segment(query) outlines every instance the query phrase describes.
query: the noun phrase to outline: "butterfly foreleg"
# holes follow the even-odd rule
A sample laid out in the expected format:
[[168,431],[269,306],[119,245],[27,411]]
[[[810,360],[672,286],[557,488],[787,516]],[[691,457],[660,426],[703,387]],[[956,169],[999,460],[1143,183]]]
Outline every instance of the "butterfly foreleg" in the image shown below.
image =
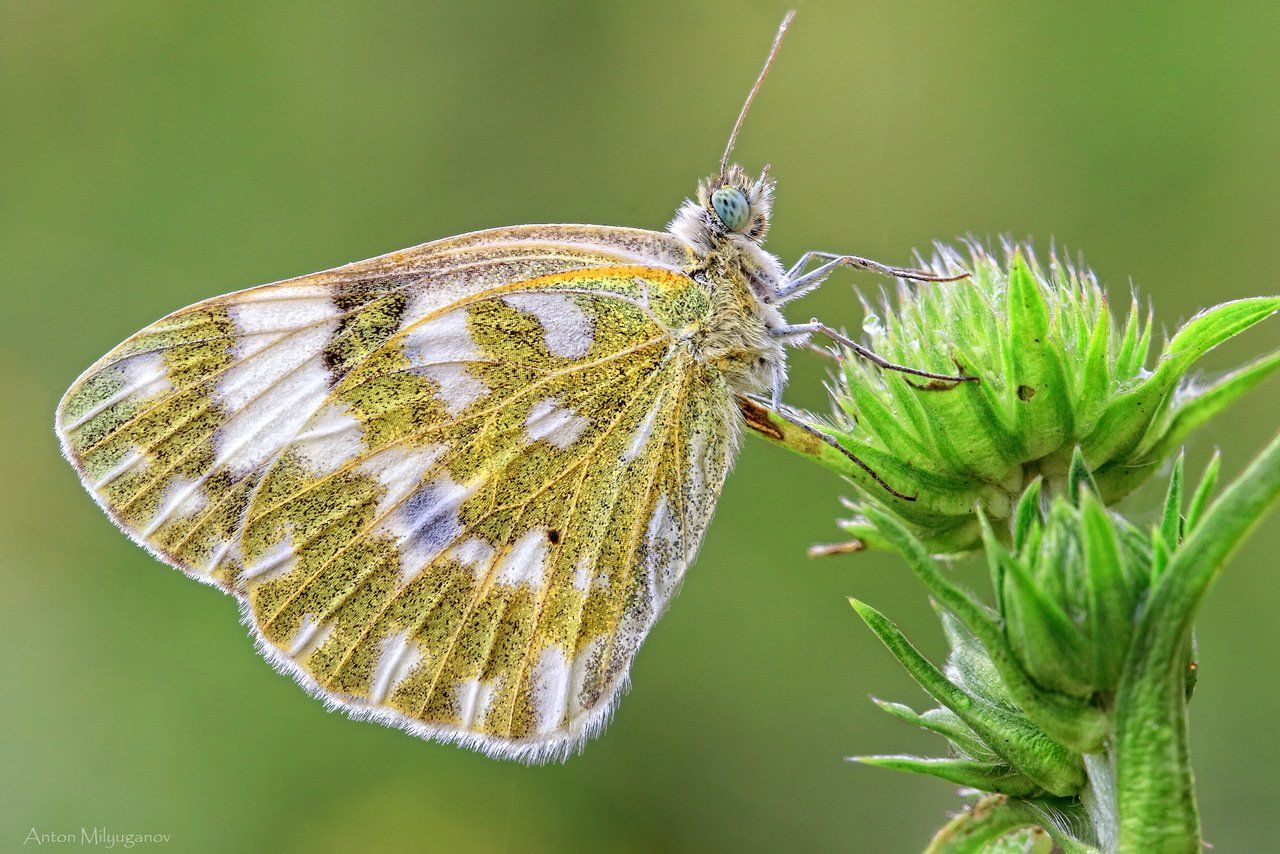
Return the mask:
[[[926,282],[946,282],[959,280],[968,276],[967,272],[951,275],[942,275],[924,270],[890,266],[864,257],[819,251],[810,251],[803,254],[797,262],[787,272],[777,288],[773,297],[773,302],[783,302],[800,297],[822,284],[838,267],[845,266],[877,273],[887,277]],[[811,270],[806,269],[813,260],[822,260],[822,264]]]
[[808,323],[787,325],[773,328],[769,332],[776,337],[793,340],[803,338],[807,344],[809,335],[820,334],[841,345],[880,368],[949,384],[944,386],[938,386],[931,384],[917,387],[926,390],[939,390],[951,388],[962,382],[976,382],[979,378],[963,374],[949,375],[929,372],[897,364],[885,359],[868,348],[820,321],[814,319]]

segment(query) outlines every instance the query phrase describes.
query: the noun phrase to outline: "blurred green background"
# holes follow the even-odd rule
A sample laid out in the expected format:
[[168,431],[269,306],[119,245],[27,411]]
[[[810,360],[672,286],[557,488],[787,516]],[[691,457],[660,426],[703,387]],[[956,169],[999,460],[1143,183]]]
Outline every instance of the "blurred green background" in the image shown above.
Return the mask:
[[[51,425],[56,399],[79,371],[129,333],[173,309],[205,297],[489,225],[566,221],[661,227],[698,177],[708,173],[784,8],[780,3],[196,3],[35,1],[0,4],[0,236],[4,297],[0,363],[8,396],[0,442],[0,679],[0,849],[18,848],[26,834],[104,825],[116,832],[171,833],[175,851],[446,849],[463,851],[918,850],[958,802],[950,786],[845,763],[849,753],[933,750],[937,745],[875,711],[868,693],[920,703],[921,696],[851,613],[844,596],[855,593],[898,619],[933,656],[943,648],[923,595],[898,561],[878,554],[808,561],[806,545],[835,538],[842,482],[798,459],[749,439],[684,592],[637,659],[633,689],[607,733],[564,767],[517,767],[331,714],[254,655],[231,600],[160,565],[114,530],[59,459]],[[1122,304],[1133,281],[1168,326],[1219,300],[1276,291],[1275,250],[1280,213],[1280,12],[1270,3],[857,3],[810,0],[801,13],[737,149],[745,166],[772,162],[780,187],[769,248],[790,260],[806,249],[845,249],[898,264],[935,238],[1008,232],[1084,252]],[[1272,848],[1280,775],[1276,517],[1232,564],[1200,619],[1201,681],[1192,709],[1193,744],[1207,837],[1222,852]],[[1193,462],[1221,446],[1234,473],[1280,423],[1275,380],[1191,441]],[[791,310],[858,328],[848,277]],[[804,354],[796,356],[791,401],[821,407],[823,366]],[[1277,345],[1275,321],[1207,359],[1211,371]]]

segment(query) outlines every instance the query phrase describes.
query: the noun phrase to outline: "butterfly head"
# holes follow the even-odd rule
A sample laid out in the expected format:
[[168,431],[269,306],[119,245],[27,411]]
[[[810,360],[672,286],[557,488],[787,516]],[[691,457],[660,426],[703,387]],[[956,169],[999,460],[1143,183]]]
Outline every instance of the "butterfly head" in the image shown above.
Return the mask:
[[753,181],[740,166],[728,163],[748,111],[775,59],[782,41],[795,15],[794,9],[785,15],[764,64],[738,114],[721,157],[719,172],[700,182],[695,200],[687,200],[668,227],[669,231],[689,244],[704,250],[715,250],[736,247],[743,249],[760,244],[765,237],[771,212],[774,182],[768,178],[769,166],[763,167],[758,178]]
[[699,183],[696,201],[686,201],[668,227],[671,232],[692,245],[706,250],[744,244],[761,244],[768,228],[774,184],[768,177],[769,166],[764,166],[758,178],[753,181],[741,167],[728,163],[749,108],[776,58],[781,43],[795,15],[793,9],[785,15],[764,64],[739,112],[726,144],[718,173]]
[[694,246],[709,249],[731,242],[761,243],[767,231],[771,212],[774,183],[768,176],[768,166],[753,181],[740,166],[732,165],[724,171],[699,182],[695,199],[686,200],[668,229]]
[[709,225],[713,231],[719,231],[726,235],[737,234],[757,243],[762,241],[767,230],[771,212],[774,184],[768,177],[769,166],[765,166],[757,179],[752,181],[741,167],[734,165],[721,174],[699,183],[698,202],[709,214]]

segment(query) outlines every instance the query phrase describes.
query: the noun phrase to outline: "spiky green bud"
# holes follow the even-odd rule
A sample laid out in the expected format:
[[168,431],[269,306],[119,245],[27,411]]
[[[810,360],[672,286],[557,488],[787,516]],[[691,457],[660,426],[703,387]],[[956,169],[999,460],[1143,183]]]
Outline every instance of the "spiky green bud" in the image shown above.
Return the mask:
[[1039,826],[1065,851],[1119,850],[1164,850],[1152,838],[1191,852],[1198,847],[1198,821],[1186,760],[1185,704],[1194,682],[1191,618],[1224,560],[1280,495],[1280,436],[1217,500],[1210,502],[1219,470],[1216,456],[1194,490],[1186,486],[1182,458],[1174,463],[1158,521],[1142,530],[1106,508],[1097,495],[1098,485],[1079,453],[1067,467],[1067,492],[1051,497],[1034,481],[1015,504],[1007,536],[997,536],[983,513],[979,513],[994,589],[994,610],[957,585],[901,521],[879,507],[868,510],[885,541],[902,554],[934,599],[951,651],[945,669],[937,669],[909,643],[897,626],[871,607],[854,600],[854,609],[923,689],[941,705],[921,714],[902,704],[875,701],[889,715],[947,739],[951,753],[946,757],[878,756],[860,758],[864,763],[938,777],[979,791],[1004,795],[998,817],[977,809],[943,829],[931,851],[970,851],[972,839],[1001,840],[1012,830]]
[[1026,247],[1006,247],[998,257],[972,243],[967,259],[942,246],[931,265],[939,273],[971,270],[968,282],[901,288],[877,310],[868,309],[865,331],[869,347],[890,362],[935,373],[963,373],[980,379],[946,388],[875,366],[847,351],[832,391],[837,412],[833,432],[836,440],[909,500],[893,496],[864,471],[815,445],[823,463],[841,470],[859,489],[850,505],[858,514],[842,526],[870,547],[887,544],[866,513],[872,506],[894,515],[935,553],[969,550],[980,541],[979,507],[1002,532],[1026,486],[1039,479],[1047,496],[1067,493],[1073,452],[1079,447],[1098,496],[1107,505],[1133,490],[1175,450],[1186,435],[1280,367],[1278,351],[1209,383],[1191,383],[1187,375],[1201,355],[1280,309],[1279,297],[1236,300],[1200,313],[1173,335],[1152,359],[1152,322],[1141,316],[1135,299],[1124,321],[1115,317],[1093,273],[1051,259],[1043,266]]
[[[1173,469],[1160,524],[1145,533],[1106,509],[1097,495],[1097,487],[1077,453],[1068,475],[1070,490],[1043,503],[1038,481],[1027,490],[1018,506],[1012,528],[1012,548],[1007,550],[991,527],[984,527],[984,540],[1005,633],[1024,670],[1036,684],[1048,690],[1100,702],[1116,690],[1131,643],[1138,607],[1184,537],[1182,458]],[[1207,481],[1196,493],[1207,496],[1216,462]]]

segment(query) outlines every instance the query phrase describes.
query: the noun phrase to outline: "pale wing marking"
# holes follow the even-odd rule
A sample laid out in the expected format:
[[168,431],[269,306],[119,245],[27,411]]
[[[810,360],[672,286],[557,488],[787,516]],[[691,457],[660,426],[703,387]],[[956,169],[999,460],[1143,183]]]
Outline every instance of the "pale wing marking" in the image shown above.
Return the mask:
[[[546,372],[545,376],[522,391],[521,396],[556,379],[579,371],[601,366],[624,356],[640,352],[663,341],[663,337],[656,337],[621,351],[588,363],[567,366],[561,370]],[[491,407],[463,416],[456,416],[449,420],[434,423],[415,434],[415,438],[422,438],[484,416],[499,414],[504,406],[521,397],[517,395],[509,400],[505,400]],[[298,497],[341,474],[346,473],[363,461],[363,457],[346,462],[334,471],[300,491],[291,494],[245,522],[245,528]],[[351,386],[357,389],[363,382]],[[373,381],[374,376],[365,381]]]
[[[626,604],[624,598],[619,596],[614,611],[613,624],[616,628],[605,638],[605,647],[600,658],[600,673],[607,675],[621,625],[622,610]],[[672,412],[677,416],[672,419],[673,441],[671,445],[672,453],[678,456],[681,447],[679,437],[679,414],[682,410],[688,387],[689,374],[686,372]],[[634,558],[646,517],[646,513],[639,513],[636,518],[625,553],[633,556],[632,566],[635,566]],[[655,460],[646,494],[652,499],[659,464]],[[661,460],[661,453],[655,459]],[[644,506],[650,506],[647,500]]]
[[[523,513],[534,500],[556,485],[580,466],[585,467],[591,461],[589,452],[584,454],[523,501],[498,507],[492,507],[454,537],[454,542],[462,541],[475,532],[478,526],[499,511],[518,509]],[[440,668],[435,677],[436,682],[449,662],[451,654],[461,633],[465,628],[467,619],[492,585],[493,572],[510,550],[510,543],[504,545],[501,551],[496,550],[487,563],[485,580],[473,596],[459,624],[458,632],[448,650],[440,657]],[[407,587],[395,591],[374,617],[370,619],[361,634],[353,641],[336,667],[330,682],[339,675],[351,657],[386,613],[397,601]],[[269,626],[284,610],[307,587],[343,552],[364,536],[380,521],[408,498],[400,500],[384,514],[370,524],[353,540],[328,559],[303,585],[302,589],[294,593],[277,611],[265,625]],[[433,697],[436,685],[434,680],[424,702],[424,709]],[[426,610],[417,630],[429,619],[434,608]],[[653,376],[657,376],[665,365],[665,360],[653,370]],[[517,527],[521,516],[517,516],[509,527],[509,531]],[[337,606],[326,611],[327,615],[331,615]],[[621,378],[612,378],[606,382],[617,382]],[[423,571],[430,568],[429,564],[423,567]],[[419,717],[424,713],[420,710]]]
[[[506,729],[508,733],[512,730],[517,705],[528,668],[534,645],[538,638],[538,630],[543,616],[546,597],[551,591],[552,585],[549,580],[539,592],[538,606],[530,638],[520,659]],[[587,470],[584,464],[583,471],[576,484],[574,494],[564,518],[570,520],[576,509]],[[593,447],[593,452],[611,434],[630,407],[622,409]],[[655,454],[649,477],[649,484],[645,494],[650,496],[662,454]],[[599,551],[592,563],[592,582],[599,570]],[[611,498],[610,506],[615,508],[621,484],[615,489]],[[579,611],[576,637],[580,640],[583,611]],[[661,365],[643,387],[646,391],[661,371]],[[642,400],[642,395],[637,393],[632,401]],[[641,506],[648,504],[647,499]],[[566,524],[565,529],[572,527]]]
[[[384,513],[379,514],[354,537],[328,558],[291,595],[287,597],[270,617],[262,623],[264,628],[270,627],[291,604],[309,588],[312,583],[342,555],[356,545],[360,544],[376,525],[401,506],[409,498],[407,494],[396,500]],[[490,415],[488,424],[512,402],[528,395],[541,385],[554,379],[614,361],[621,357],[661,342],[662,338],[653,338],[643,345],[627,349],[589,363],[571,365],[522,390],[519,394],[488,409],[463,418],[454,419],[451,426],[486,414]],[[289,495],[245,523],[246,528],[326,481],[338,476],[338,472],[334,472],[303,489]],[[340,471],[346,471],[392,446],[388,445],[377,452],[346,462]],[[314,540],[304,540],[294,546],[299,551]],[[442,458],[428,474],[436,472],[444,464]],[[468,448],[481,439],[484,430],[468,444]],[[493,508],[482,518],[487,518],[498,510],[511,508]],[[415,434],[415,438],[421,438],[421,434]],[[318,531],[316,537],[324,535]],[[618,381],[613,377],[609,382]],[[395,444],[403,444],[403,439]]]
[[[562,369],[549,372],[537,382],[526,387],[518,394],[483,410],[434,423],[414,434],[414,439],[420,439],[482,417],[491,417],[500,414],[505,407],[557,379],[612,362],[625,356],[640,352],[664,341],[662,337],[656,337],[588,363],[569,365]],[[255,515],[246,519],[245,529],[310,491],[351,470],[373,455],[369,454],[345,462],[341,466],[305,487],[282,498],[274,504]],[[382,452],[393,445],[389,445],[377,451]],[[404,443],[402,438],[396,444]],[[468,446],[475,444],[476,438]]]
[[[362,541],[382,521],[388,517],[408,500],[409,492],[403,497],[397,500],[333,555],[328,558],[276,611],[269,620],[263,623],[263,627],[270,627],[286,608],[307,590],[313,582],[344,553]],[[476,528],[481,522],[486,521],[495,513],[503,510],[520,508],[522,511],[537,497],[553,486],[570,473],[582,461],[580,460],[561,472],[541,489],[530,495],[526,501],[516,504],[492,507],[471,525],[463,529],[455,536],[454,541],[462,541],[475,532]],[[380,620],[409,586],[406,585],[395,592],[368,623],[360,634],[351,644],[335,667],[334,674],[329,680],[330,683],[342,672],[350,658],[377,625]],[[354,584],[333,604],[326,610],[325,619],[332,615],[349,597],[359,590],[360,586],[370,577],[377,565],[363,572]],[[489,563],[489,573],[497,563],[497,559],[506,554],[505,550]],[[433,564],[434,560],[420,569],[425,572]],[[472,612],[476,599],[467,612],[467,616]],[[618,378],[611,378],[608,382],[616,382]],[[465,628],[465,615],[461,626]],[[424,477],[419,480],[424,482],[429,479]],[[438,465],[431,473],[438,470]]]

